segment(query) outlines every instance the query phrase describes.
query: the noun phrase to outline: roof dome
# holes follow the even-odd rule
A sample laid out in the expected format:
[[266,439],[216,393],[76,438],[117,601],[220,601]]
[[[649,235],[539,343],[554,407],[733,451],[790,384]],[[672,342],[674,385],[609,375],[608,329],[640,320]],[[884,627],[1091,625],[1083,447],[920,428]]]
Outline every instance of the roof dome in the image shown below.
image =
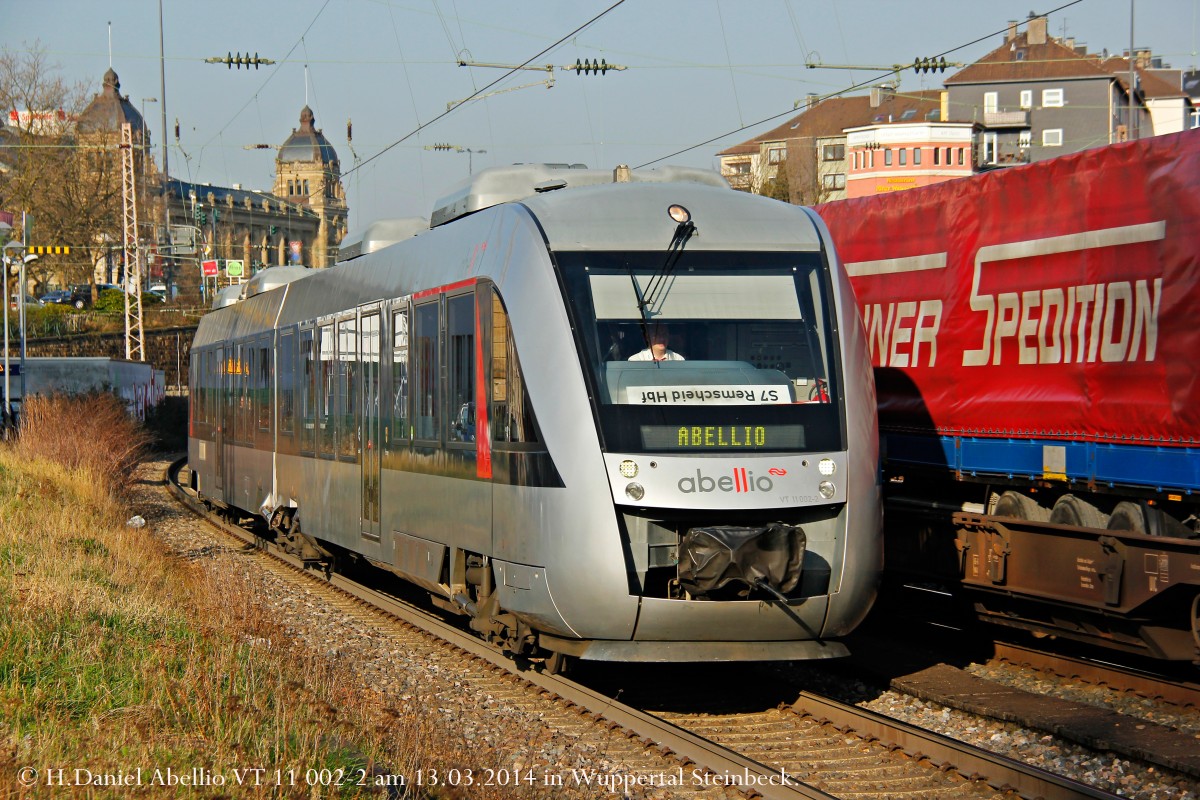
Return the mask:
[[128,96],[122,97],[120,93],[120,83],[117,73],[110,67],[103,76],[103,88],[80,115],[77,122],[77,130],[86,133],[119,131],[122,124],[130,123],[136,133],[140,128],[144,141],[148,134],[142,116],[129,100]]
[[314,114],[307,104],[302,110],[300,116],[300,129],[295,129],[279,150],[277,162],[308,162],[337,163],[338,158],[332,146],[320,130],[314,127]]

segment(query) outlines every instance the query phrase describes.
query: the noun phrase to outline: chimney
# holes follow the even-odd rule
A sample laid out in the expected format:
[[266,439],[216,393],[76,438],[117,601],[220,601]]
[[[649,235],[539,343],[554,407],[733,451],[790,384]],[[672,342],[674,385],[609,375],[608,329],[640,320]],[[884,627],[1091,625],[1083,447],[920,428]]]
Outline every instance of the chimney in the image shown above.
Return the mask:
[[1063,40],[1063,45],[1069,49],[1074,50],[1075,48],[1075,39],[1072,37],[1068,37]]
[[1033,18],[1029,20],[1027,30],[1027,39],[1029,45],[1042,45],[1047,43],[1047,18],[1043,16]]
[[1015,20],[1009,20],[1005,41],[1010,42],[1016,39],[1018,22]]
[[631,181],[631,171],[628,165],[622,164],[614,168],[613,179],[614,183],[623,183]]
[[873,86],[870,90],[870,108],[878,108],[882,101],[882,88],[879,86]]
[[807,93],[805,103],[805,108],[808,109],[818,104],[818,99],[820,95],[817,93]]

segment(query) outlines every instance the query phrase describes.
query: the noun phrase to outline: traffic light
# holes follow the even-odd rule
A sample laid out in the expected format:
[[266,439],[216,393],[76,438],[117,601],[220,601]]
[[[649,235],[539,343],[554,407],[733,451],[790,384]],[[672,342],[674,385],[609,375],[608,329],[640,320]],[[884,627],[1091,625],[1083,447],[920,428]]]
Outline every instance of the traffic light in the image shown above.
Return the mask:
[[913,66],[914,72],[918,73],[939,72],[939,71],[944,73],[948,65],[944,56],[940,58],[918,58],[914,59]]
[[278,230],[276,225],[271,225],[269,228],[269,232],[272,237],[276,235],[277,231]]

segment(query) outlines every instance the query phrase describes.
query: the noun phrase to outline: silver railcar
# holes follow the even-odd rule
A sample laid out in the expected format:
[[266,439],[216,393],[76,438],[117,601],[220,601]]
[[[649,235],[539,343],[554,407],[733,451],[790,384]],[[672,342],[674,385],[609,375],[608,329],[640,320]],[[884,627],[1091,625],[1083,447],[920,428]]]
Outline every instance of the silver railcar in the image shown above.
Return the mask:
[[469,616],[474,629],[514,652],[621,661],[755,660],[832,657],[846,652],[837,639],[861,621],[873,600],[882,557],[878,452],[874,389],[865,340],[850,288],[822,221],[808,210],[730,190],[714,173],[684,169],[595,171],[539,165],[486,169],[440,203],[429,230],[346,248],[357,257],[205,315],[192,346],[189,458],[198,492],[212,504],[265,515],[281,543],[313,562],[359,556],[429,590],[440,605]]

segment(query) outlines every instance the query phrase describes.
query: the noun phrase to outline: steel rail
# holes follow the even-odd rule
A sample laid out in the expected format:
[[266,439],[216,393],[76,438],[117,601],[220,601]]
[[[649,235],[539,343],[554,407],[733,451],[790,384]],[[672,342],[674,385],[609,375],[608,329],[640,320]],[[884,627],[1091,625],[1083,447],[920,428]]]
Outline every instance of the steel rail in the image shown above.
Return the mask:
[[263,553],[376,608],[401,621],[426,632],[553,695],[578,706],[629,731],[631,735],[658,745],[665,755],[673,754],[716,776],[742,782],[720,784],[755,792],[768,800],[792,800],[799,797],[814,800],[834,800],[833,796],[786,775],[780,770],[754,761],[672,724],[559,676],[531,669],[514,671],[515,661],[476,637],[387,594],[364,586],[335,573],[325,576],[316,575],[298,559],[241,527],[216,520],[178,484],[176,477],[183,464],[183,459],[168,466],[165,481],[174,496],[206,522],[260,549]]
[[[516,661],[471,634],[383,592],[364,586],[335,573],[317,575],[301,561],[246,529],[216,519],[178,484],[176,477],[184,459],[168,466],[164,481],[174,496],[200,518],[317,581],[326,584],[404,623],[425,632],[552,695],[625,729],[632,736],[657,745],[664,756],[675,755],[680,761],[711,774],[715,783],[766,798],[809,798],[813,800],[833,800],[833,796],[800,781],[778,768],[753,760],[673,724],[562,677],[533,669],[521,669]],[[972,780],[981,780],[995,789],[1033,800],[1115,800],[1118,796],[859,707],[848,705],[803,691],[792,710],[900,750],[915,760],[927,760],[943,771],[953,770]]]
[[1090,684],[1107,686],[1115,691],[1130,691],[1140,696],[1158,700],[1178,706],[1200,708],[1200,683],[1174,681],[1114,663],[1098,662],[1077,657],[1046,652],[1019,644],[996,641],[994,657],[1018,665],[1026,665],[1067,678],[1076,678]]
[[838,727],[876,738],[882,743],[901,749],[917,760],[926,759],[941,769],[953,769],[965,776],[980,777],[995,789],[1014,791],[1024,798],[1042,798],[1046,800],[1077,800],[1083,798],[1110,800],[1118,796],[1003,756],[868,710],[802,691],[800,697],[793,705],[793,710]]

